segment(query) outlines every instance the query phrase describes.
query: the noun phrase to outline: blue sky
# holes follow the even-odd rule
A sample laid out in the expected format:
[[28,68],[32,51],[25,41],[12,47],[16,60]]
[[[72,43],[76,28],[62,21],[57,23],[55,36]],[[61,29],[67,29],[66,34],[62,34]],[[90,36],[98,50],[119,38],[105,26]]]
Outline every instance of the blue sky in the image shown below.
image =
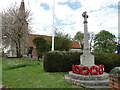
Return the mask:
[[114,5],[112,4],[107,7],[110,8],[118,9],[118,5]]
[[45,3],[41,3],[40,6],[44,8],[46,10],[50,10],[50,9],[49,5]]
[[[26,9],[30,9],[33,14],[33,19],[31,24],[33,28],[31,29],[34,31],[33,33],[45,35],[52,35],[53,27],[53,18],[54,20],[54,26],[58,28],[61,28],[65,34],[70,34],[72,38],[78,31],[84,32],[83,21],[82,13],[86,10],[89,16],[88,21],[88,31],[91,33],[97,33],[101,30],[107,30],[117,36],[118,32],[118,1],[120,0],[54,0],[54,19],[53,16],[53,0],[23,0],[25,1]],[[0,10],[1,12],[4,7],[4,9],[8,7],[10,4],[15,2],[16,1],[18,6],[20,5],[21,0],[17,1],[19,0],[1,0],[0,2],[2,7]]]
[[81,7],[81,3],[79,2],[71,2],[67,1],[69,2],[59,2],[56,4],[61,5],[66,5],[72,9],[75,10],[80,8]]

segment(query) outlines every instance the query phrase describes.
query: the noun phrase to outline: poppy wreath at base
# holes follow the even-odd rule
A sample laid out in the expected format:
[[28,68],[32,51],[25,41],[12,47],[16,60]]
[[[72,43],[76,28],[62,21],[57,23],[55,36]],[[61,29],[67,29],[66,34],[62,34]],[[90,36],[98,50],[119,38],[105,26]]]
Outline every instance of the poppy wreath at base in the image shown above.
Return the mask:
[[88,75],[89,74],[94,75],[103,74],[104,72],[104,65],[94,66],[89,67],[85,66],[73,65],[72,66],[72,72],[76,74]]

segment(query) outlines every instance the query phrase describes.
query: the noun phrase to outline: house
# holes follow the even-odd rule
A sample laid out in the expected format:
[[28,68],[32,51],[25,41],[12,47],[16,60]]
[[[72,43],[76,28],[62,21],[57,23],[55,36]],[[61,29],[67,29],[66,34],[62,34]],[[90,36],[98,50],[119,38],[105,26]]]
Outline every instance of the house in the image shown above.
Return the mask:
[[[37,37],[42,37],[47,40],[50,39],[52,39],[52,36],[42,35],[34,34],[30,34],[28,41],[28,45],[29,49],[28,53],[31,54],[32,54],[33,57],[36,57],[37,56],[37,52],[35,44],[33,43],[33,39]],[[81,52],[81,48],[80,50],[81,47],[79,43],[80,42],[74,41],[70,41],[71,45],[72,45],[70,51],[73,52]]]

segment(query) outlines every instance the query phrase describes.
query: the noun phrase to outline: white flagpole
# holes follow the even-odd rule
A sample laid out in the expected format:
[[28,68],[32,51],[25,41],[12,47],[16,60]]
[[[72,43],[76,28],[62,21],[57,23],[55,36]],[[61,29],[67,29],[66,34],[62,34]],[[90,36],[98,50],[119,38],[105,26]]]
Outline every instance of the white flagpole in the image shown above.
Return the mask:
[[54,51],[54,4],[55,6],[54,0],[53,1],[53,25],[52,30],[53,28],[52,39],[52,51]]
[[120,0],[118,3],[118,44],[120,44],[120,24],[119,26],[120,22]]

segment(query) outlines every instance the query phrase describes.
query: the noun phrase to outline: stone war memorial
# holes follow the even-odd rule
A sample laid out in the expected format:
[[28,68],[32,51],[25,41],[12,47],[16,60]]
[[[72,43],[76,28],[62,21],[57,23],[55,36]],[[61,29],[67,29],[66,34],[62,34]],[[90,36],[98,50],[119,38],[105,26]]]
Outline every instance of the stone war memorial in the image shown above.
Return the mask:
[[104,70],[104,65],[95,65],[94,60],[94,54],[93,56],[90,52],[89,45],[89,38],[87,25],[88,21],[87,20],[88,16],[86,10],[85,13],[84,11],[82,15],[84,18],[84,23],[83,21],[84,25],[84,46],[83,53],[80,57],[80,64],[78,65],[72,65],[72,71],[68,72],[70,73],[65,75],[65,80],[73,83],[77,85],[82,86],[88,88],[108,88],[109,86],[109,74],[105,73]]

